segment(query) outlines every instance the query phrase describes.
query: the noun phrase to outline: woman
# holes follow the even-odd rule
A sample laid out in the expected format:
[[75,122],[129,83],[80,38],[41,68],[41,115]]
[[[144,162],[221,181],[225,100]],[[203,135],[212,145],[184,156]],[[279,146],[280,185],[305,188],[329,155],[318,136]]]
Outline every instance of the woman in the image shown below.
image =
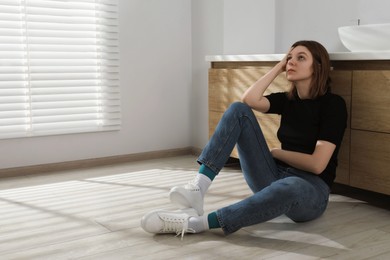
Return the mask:
[[[264,222],[284,214],[296,222],[310,221],[321,216],[327,206],[330,188],[334,180],[337,163],[337,156],[346,126],[347,114],[345,101],[339,96],[330,92],[330,63],[328,53],[322,45],[314,41],[300,41],[293,44],[287,55],[266,74],[249,87],[242,97],[242,102],[233,103],[226,111],[218,125],[214,134],[198,159],[201,166],[195,179],[185,186],[172,188],[169,195],[172,202],[181,206],[183,209],[176,211],[155,210],[145,215],[140,223],[144,230],[151,233],[174,233],[184,235],[184,233],[197,233],[214,228],[222,228],[225,234],[230,234],[244,227]],[[244,177],[253,193],[251,197],[203,216],[203,197],[212,182],[224,165],[236,144]],[[252,109],[265,113],[275,113],[281,115],[280,127],[277,134],[282,147],[269,150],[260,127],[253,113]],[[274,79],[282,72],[286,72],[286,77],[291,83],[291,90],[287,92],[263,95]]]

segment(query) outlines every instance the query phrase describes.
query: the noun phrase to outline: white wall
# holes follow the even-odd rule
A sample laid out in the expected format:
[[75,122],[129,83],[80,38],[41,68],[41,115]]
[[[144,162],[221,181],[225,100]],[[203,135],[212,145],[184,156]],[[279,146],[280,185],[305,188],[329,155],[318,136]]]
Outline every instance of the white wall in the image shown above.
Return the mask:
[[296,41],[306,39],[319,41],[331,52],[346,51],[338,37],[337,27],[357,23],[357,9],[356,0],[330,0],[326,1],[316,0],[299,0],[295,1],[279,0],[277,3],[277,21],[276,52],[281,53],[286,52],[291,45]]
[[191,49],[192,45],[191,30],[191,0],[120,0],[121,28],[121,85],[123,90],[122,97],[122,110],[125,115],[123,122],[123,133],[127,140],[125,153],[136,153],[140,152],[185,147],[190,145],[190,95],[192,75],[191,66]]
[[122,131],[99,133],[94,133],[0,140],[0,168],[4,168],[33,165],[136,153],[186,147],[191,146],[190,127],[190,107],[191,73],[191,0],[119,0],[120,28],[120,45],[121,65],[120,78],[122,101]]
[[357,11],[357,15],[360,20],[361,24],[365,24],[386,23],[390,23],[390,1],[386,0],[358,0]]
[[274,1],[242,0],[225,0],[223,12],[224,16],[223,33],[224,31],[223,45],[223,50],[224,54],[239,54],[274,53],[275,49],[275,5]]
[[192,3],[192,76],[191,103],[191,122],[190,133],[193,147],[201,148],[205,145],[208,139],[208,69],[210,65],[205,59],[205,55],[218,54],[223,54],[223,25],[224,21],[223,8],[223,0],[194,0]]

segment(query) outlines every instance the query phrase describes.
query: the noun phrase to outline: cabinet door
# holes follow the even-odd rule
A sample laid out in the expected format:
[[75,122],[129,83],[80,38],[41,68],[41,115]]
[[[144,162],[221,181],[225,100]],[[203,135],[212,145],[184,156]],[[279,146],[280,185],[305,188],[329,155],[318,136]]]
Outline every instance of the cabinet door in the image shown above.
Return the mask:
[[386,70],[387,71],[354,71],[353,76],[352,107],[352,118],[351,127],[354,129],[366,130],[380,132],[390,133],[390,115],[389,111],[390,97],[390,71]]
[[342,96],[346,103],[348,114],[347,128],[346,128],[343,140],[340,148],[338,157],[339,163],[336,174],[336,178],[335,182],[344,184],[348,185],[350,176],[350,130],[351,132],[350,123],[351,99],[352,77],[352,71],[331,71],[332,87],[332,92],[341,96]]
[[390,134],[356,130],[352,130],[351,135],[351,169],[350,182],[351,186],[369,190],[390,195]]

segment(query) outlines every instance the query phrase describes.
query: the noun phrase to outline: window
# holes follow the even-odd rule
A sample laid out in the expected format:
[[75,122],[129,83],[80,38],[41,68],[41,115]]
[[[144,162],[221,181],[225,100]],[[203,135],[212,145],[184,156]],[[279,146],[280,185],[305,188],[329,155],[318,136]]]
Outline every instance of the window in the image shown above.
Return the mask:
[[0,139],[9,138],[112,130],[118,130],[120,126],[119,59],[117,1],[113,0],[0,0]]

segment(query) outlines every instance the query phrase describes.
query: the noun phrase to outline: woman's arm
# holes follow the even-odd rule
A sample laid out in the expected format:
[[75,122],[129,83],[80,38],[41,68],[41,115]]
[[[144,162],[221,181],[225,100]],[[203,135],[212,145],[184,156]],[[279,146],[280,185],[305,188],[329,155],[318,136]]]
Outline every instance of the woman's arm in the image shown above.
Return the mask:
[[259,79],[251,86],[245,91],[241,99],[243,103],[244,103],[251,107],[251,108],[260,112],[268,112],[270,105],[268,99],[263,97],[265,91],[277,76],[285,70],[287,61],[287,54],[283,59],[272,68],[269,72]]
[[336,147],[336,145],[328,141],[318,140],[313,154],[307,154],[303,153],[284,150],[279,148],[275,148],[271,150],[273,157],[290,165],[295,168],[314,173],[315,174],[321,174],[325,169]]

